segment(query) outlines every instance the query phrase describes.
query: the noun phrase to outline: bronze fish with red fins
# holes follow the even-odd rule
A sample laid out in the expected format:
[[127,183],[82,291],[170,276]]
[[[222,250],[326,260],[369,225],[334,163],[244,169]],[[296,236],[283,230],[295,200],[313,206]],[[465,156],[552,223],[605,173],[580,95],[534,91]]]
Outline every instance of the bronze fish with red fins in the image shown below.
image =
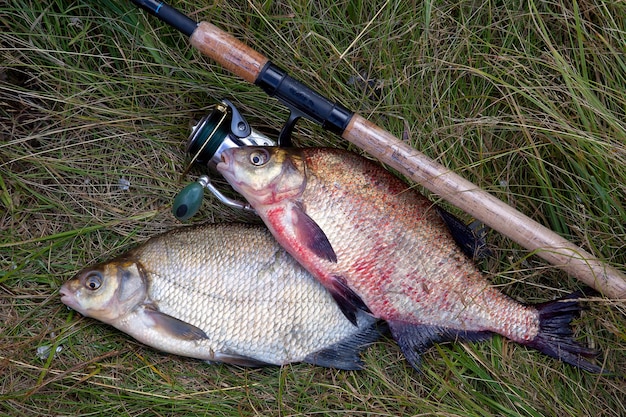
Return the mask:
[[596,353],[574,341],[570,323],[580,310],[576,295],[534,306],[521,304],[492,287],[476,265],[460,249],[432,202],[378,165],[351,152],[327,148],[309,148],[245,147],[225,150],[217,169],[237,191],[247,199],[282,246],[329,290],[348,318],[353,321],[358,308],[388,322],[392,334],[410,364],[418,369],[421,354],[435,343],[459,340],[483,340],[495,333],[591,372],[603,372],[602,368],[586,360]]

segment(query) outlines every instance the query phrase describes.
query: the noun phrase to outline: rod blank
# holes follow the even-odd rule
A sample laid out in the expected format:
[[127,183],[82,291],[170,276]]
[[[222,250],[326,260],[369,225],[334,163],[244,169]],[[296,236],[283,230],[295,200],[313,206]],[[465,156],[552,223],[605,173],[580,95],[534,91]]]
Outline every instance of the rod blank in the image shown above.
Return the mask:
[[131,0],[133,3],[157,17],[166,23],[172,26],[186,35],[191,36],[198,24],[193,20],[176,9],[161,1],[147,0]]

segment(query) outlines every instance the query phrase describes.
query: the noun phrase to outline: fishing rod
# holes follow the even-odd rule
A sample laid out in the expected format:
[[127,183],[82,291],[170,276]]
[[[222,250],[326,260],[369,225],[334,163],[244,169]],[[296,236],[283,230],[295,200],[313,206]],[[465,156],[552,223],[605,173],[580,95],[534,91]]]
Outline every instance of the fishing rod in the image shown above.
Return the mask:
[[365,118],[326,98],[302,83],[294,79],[264,56],[209,22],[196,22],[176,9],[163,2],[151,0],[130,0],[135,4],[188,36],[192,46],[247,82],[257,85],[269,95],[277,98],[289,108],[290,115],[279,135],[277,144],[288,147],[294,124],[302,117],[311,120],[347,140],[427,189],[554,265],[611,298],[626,298],[626,275],[490,194],[479,187],[431,159]]

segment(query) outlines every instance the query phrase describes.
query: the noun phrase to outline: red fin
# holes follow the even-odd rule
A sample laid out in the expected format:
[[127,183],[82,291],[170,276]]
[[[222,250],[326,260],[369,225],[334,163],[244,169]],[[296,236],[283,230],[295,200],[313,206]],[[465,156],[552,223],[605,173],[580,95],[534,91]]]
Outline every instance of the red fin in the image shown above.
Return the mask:
[[337,257],[327,237],[323,231],[315,221],[305,213],[304,209],[301,204],[296,204],[292,207],[293,223],[297,240],[319,257],[334,263],[337,263]]
[[332,282],[332,287],[328,288],[329,292],[337,303],[339,307],[349,321],[357,327],[356,311],[360,309],[368,313],[372,313],[362,300],[347,284],[343,277],[334,276]]

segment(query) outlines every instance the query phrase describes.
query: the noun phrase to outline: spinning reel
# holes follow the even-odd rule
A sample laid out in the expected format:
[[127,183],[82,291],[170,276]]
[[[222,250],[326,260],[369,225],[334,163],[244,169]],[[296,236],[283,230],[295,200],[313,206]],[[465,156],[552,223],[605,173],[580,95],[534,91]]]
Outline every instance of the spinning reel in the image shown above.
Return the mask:
[[[192,158],[185,174],[194,163],[209,168],[210,171],[216,172],[215,166],[221,161],[221,153],[226,149],[244,146],[274,146],[278,144],[266,136],[252,129],[248,123],[235,106],[228,100],[224,99],[214,107],[210,114],[204,117],[193,127],[186,146],[186,153]],[[177,219],[183,221],[187,220],[197,213],[202,203],[205,188],[211,192],[218,200],[228,206],[254,212],[254,210],[249,204],[235,200],[225,196],[214,187],[207,175],[203,175],[195,182],[188,185],[176,195],[173,205],[173,213]],[[290,133],[284,136],[285,128],[279,137],[279,146],[290,146]]]

